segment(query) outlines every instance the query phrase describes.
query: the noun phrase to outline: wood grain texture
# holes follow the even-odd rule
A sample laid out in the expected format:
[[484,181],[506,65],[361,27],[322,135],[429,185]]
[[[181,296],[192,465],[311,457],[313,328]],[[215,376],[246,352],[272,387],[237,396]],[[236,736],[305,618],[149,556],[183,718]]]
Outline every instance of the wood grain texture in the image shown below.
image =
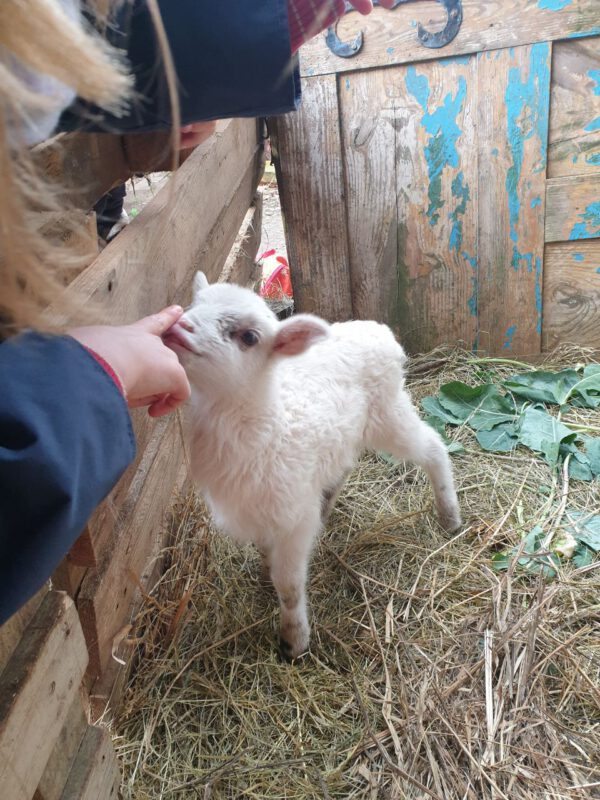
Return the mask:
[[415,62],[573,37],[600,34],[600,4],[595,0],[572,0],[556,10],[551,10],[543,0],[463,0],[463,22],[457,37],[442,50],[432,50],[422,46],[417,37],[417,22],[421,22],[428,30],[437,31],[445,25],[446,17],[442,5],[431,0],[402,5],[392,11],[376,8],[366,19],[355,13],[346,15],[338,24],[338,33],[343,41],[350,41],[360,29],[365,32],[363,49],[357,56],[348,59],[336,57],[326,46],[323,33],[301,48],[301,72],[304,77]]
[[597,174],[553,179],[547,182],[546,195],[546,209],[545,236],[546,242],[558,242],[573,241],[600,237],[600,170],[596,170]]
[[44,585],[40,591],[23,606],[0,627],[0,674],[2,673],[14,651],[19,643],[23,634],[29,623],[36,613],[41,603],[49,589],[49,585]]
[[544,43],[482,54],[479,58],[479,78],[480,96],[478,120],[479,170],[479,284],[478,288],[479,346],[493,353],[528,355],[538,353],[541,346],[544,225],[551,44]]
[[544,306],[543,331],[543,346],[546,351],[564,343],[573,343],[583,347],[600,348],[600,239],[586,241],[548,244],[545,249],[544,284],[543,298]]
[[97,570],[89,571],[78,594],[77,604],[90,656],[88,676],[92,680],[101,676],[111,658],[115,638],[130,620],[132,609],[140,598],[140,587],[148,588],[146,582],[154,560],[164,544],[164,516],[169,506],[176,478],[184,461],[178,419],[174,417],[166,419],[158,426],[146,450],[113,525],[113,539],[105,549],[103,561]]
[[37,789],[36,796],[41,800],[60,800],[71,769],[89,725],[79,692],[70,709],[62,729],[55,743]]
[[586,174],[598,174],[600,170],[600,36],[589,39],[558,42],[553,46],[548,176],[552,178]]
[[428,349],[449,340],[461,341],[471,347],[476,335],[476,307],[473,297],[473,262],[477,255],[477,160],[473,158],[477,101],[477,60],[471,57],[460,63],[436,62],[340,77],[340,103],[346,178],[354,316],[383,320],[394,327],[409,351]]
[[[190,283],[196,270],[202,268],[212,282],[218,278],[258,185],[262,163],[262,148],[259,144],[256,122],[252,120],[233,120],[219,125],[217,134],[199,147],[174,176],[174,183],[167,184],[133,221],[102,252],[91,266],[74,281],[69,290],[78,293],[84,301],[90,299],[104,309],[109,320],[114,323],[131,322],[174,302],[188,304]],[[88,524],[96,562],[100,564],[113,532],[113,528],[148,443],[155,432],[157,423],[148,416],[144,408],[131,412],[138,446],[137,457]]]
[[62,592],[49,592],[29,624],[21,641],[0,677],[0,784],[3,796],[12,800],[31,800],[78,691],[87,665],[88,656],[82,631],[73,601]]
[[220,282],[230,282],[245,286],[248,282],[255,269],[255,263],[262,234],[263,192],[259,189],[254,198],[251,206],[245,216],[235,241],[218,280]]
[[117,800],[121,781],[121,773],[108,729],[89,725],[63,791],[60,800]]
[[313,312],[331,321],[350,319],[352,315],[350,284],[348,268],[348,237],[343,178],[336,83],[335,76],[325,76],[304,81],[302,106],[298,112],[275,119],[270,124],[274,139],[273,153],[276,161],[278,181],[286,230],[286,239],[296,307],[298,311]]

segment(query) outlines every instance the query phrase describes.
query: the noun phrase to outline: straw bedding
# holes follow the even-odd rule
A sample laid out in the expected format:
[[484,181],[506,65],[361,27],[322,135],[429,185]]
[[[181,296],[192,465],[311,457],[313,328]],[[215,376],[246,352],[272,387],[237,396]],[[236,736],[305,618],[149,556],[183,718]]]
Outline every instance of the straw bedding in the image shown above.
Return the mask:
[[[313,624],[312,653],[292,665],[281,662],[276,651],[277,610],[274,592],[260,582],[258,556],[213,531],[201,501],[193,494],[181,499],[171,519],[172,544],[164,554],[165,570],[136,620],[136,663],[121,712],[113,722],[116,746],[124,764],[124,798],[324,798],[519,800],[600,797],[600,562],[578,569],[566,560],[553,581],[523,573],[514,562],[507,573],[493,570],[492,555],[518,544],[534,525],[560,530],[565,506],[587,512],[600,512],[600,482],[570,481],[525,449],[502,455],[482,452],[468,427],[451,433],[466,449],[452,458],[465,522],[456,536],[444,533],[436,523],[430,487],[423,473],[410,465],[395,465],[381,456],[366,456],[351,476],[313,556],[309,587]],[[462,351],[440,350],[412,362],[411,392],[417,401],[451,379],[473,382],[514,374],[514,365],[476,360]],[[567,348],[549,357],[548,368],[593,360],[593,353]],[[598,424],[596,412],[578,410],[580,421]]]

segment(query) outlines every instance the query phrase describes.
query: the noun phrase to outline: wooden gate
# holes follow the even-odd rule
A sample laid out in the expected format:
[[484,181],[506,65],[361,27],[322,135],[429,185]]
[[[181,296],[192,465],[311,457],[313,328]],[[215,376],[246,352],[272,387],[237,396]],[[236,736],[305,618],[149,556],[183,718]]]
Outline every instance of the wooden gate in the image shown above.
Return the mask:
[[337,25],[340,38],[348,41],[362,28],[365,42],[358,56],[342,59],[329,50],[322,35],[302,49],[303,102],[300,112],[272,121],[280,187],[297,308],[333,319],[374,318],[392,325],[409,351],[423,351],[448,342],[505,355],[533,355],[564,341],[600,347],[600,4],[599,0],[463,0],[463,22],[457,37],[442,50],[427,49],[416,38],[417,21],[436,31],[446,22],[442,6],[428,0],[387,11],[378,8],[366,19],[350,13]]

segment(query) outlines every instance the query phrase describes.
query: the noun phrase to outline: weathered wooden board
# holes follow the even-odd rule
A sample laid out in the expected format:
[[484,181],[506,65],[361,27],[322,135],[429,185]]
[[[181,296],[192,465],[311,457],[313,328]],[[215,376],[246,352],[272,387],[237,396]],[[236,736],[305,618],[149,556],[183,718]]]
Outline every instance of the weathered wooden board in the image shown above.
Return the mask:
[[255,263],[262,234],[262,223],[263,195],[262,190],[258,189],[252,204],[245,216],[235,241],[218,280],[222,282],[230,282],[245,286],[248,282],[255,269]]
[[543,296],[544,308],[543,331],[543,349],[551,349],[563,343],[572,343],[585,347],[600,348],[600,239],[586,241],[549,244],[545,249],[544,284]]
[[[256,191],[262,163],[262,149],[259,144],[256,123],[251,120],[234,120],[220,124],[218,134],[198,148],[174,176],[175,183],[166,185],[144,209],[98,257],[94,263],[74,281],[69,290],[79,292],[83,299],[90,298],[105,310],[108,320],[115,323],[128,322],[158,310],[172,302],[189,303],[188,289],[195,270],[202,268],[211,281],[217,279]],[[111,537],[115,521],[156,425],[143,408],[132,412],[138,447],[137,457],[108,498],[104,501],[88,525],[96,563],[100,561]]]
[[35,800],[60,800],[70,772],[89,725],[79,692],[70,709],[64,725],[57,739],[37,788]]
[[88,676],[94,680],[101,675],[112,656],[113,645],[118,634],[129,621],[132,608],[139,597],[139,586],[146,588],[145,573],[163,546],[163,517],[168,508],[175,481],[184,461],[177,416],[163,419],[146,450],[138,470],[115,520],[113,539],[106,548],[102,564],[97,570],[89,571],[78,594],[77,604],[90,656]]
[[87,730],[63,791],[60,800],[117,800],[121,778],[120,770],[109,733],[105,728],[90,726]]
[[474,157],[477,99],[477,58],[469,58],[341,76],[340,82],[341,129],[346,171],[353,306],[355,316],[383,320],[397,329],[408,351],[428,349],[450,339],[471,345],[475,342],[477,322],[472,265],[477,258],[477,163]]
[[351,41],[360,30],[365,32],[363,50],[353,58],[339,58],[326,47],[324,34],[318,36],[301,48],[301,72],[304,77],[338,72],[355,71],[376,67],[430,60],[435,58],[472,53],[567,38],[600,34],[600,4],[595,0],[463,0],[463,20],[459,33],[453,41],[441,50],[434,50],[424,47],[417,38],[417,23],[421,22],[428,30],[438,31],[445,25],[446,16],[441,4],[430,0],[401,5],[392,11],[376,8],[367,19],[355,13],[348,14],[338,23],[337,30],[342,41]]
[[555,43],[553,50],[548,175],[551,178],[592,173],[598,174],[600,170],[600,36],[589,39]]
[[547,182],[546,195],[546,209],[545,236],[546,242],[560,242],[594,238],[600,237],[600,169],[592,175],[552,179]]
[[[316,313],[329,320],[345,320],[352,316],[351,294],[348,267],[348,233],[345,207],[336,82],[335,75],[305,81],[300,112],[275,119],[270,123],[275,136],[274,154],[286,225],[286,240],[296,306],[299,310]],[[277,165],[276,148],[293,155]],[[315,228],[314,219],[320,220]]]
[[478,302],[479,324],[479,347],[495,353],[530,355],[540,351],[541,342],[545,191],[549,105],[551,44],[544,43],[481,54],[479,58],[479,109],[477,127],[478,134],[479,190],[478,254],[479,270]]
[[74,604],[65,593],[49,591],[27,628],[21,641],[0,677],[0,785],[3,797],[13,800],[31,800],[78,691],[87,665],[88,656],[82,631]]
[[2,673],[14,651],[19,643],[23,634],[29,623],[34,616],[50,586],[45,585],[42,589],[0,627],[0,673]]

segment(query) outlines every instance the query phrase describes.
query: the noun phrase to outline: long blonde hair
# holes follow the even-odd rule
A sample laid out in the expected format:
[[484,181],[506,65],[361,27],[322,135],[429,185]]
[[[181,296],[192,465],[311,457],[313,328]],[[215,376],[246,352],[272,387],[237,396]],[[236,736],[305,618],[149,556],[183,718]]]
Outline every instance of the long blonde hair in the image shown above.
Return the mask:
[[[40,212],[59,212],[66,209],[58,186],[50,184],[36,166],[31,151],[18,137],[31,114],[46,107],[49,98],[32,91],[23,75],[23,68],[50,76],[71,89],[80,97],[114,113],[124,111],[131,96],[132,80],[121,54],[109,45],[95,29],[72,18],[58,0],[0,0],[0,338],[26,328],[49,329],[51,325],[43,313],[49,305],[62,312],[69,312],[61,273],[74,263],[63,245],[44,236],[40,229]],[[174,75],[156,0],[149,0],[148,6],[156,27],[166,64],[175,120],[178,116],[177,99],[173,99]],[[98,0],[90,8],[100,26],[110,23],[110,14],[115,5],[111,0]]]

